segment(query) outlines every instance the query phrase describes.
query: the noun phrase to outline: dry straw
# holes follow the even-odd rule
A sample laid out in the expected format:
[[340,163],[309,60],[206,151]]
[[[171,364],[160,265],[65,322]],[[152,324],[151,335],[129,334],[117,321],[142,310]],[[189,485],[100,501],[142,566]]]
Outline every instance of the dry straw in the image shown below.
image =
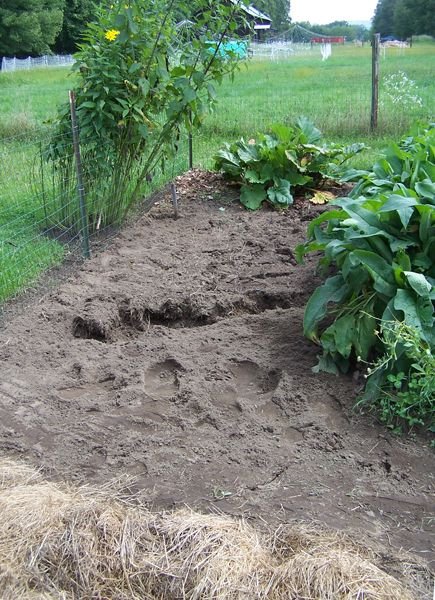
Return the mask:
[[409,600],[415,597],[401,583],[374,564],[375,555],[339,534],[326,533],[304,525],[282,527],[273,534],[258,530],[245,522],[224,516],[200,514],[187,510],[170,513],[151,513],[135,498],[125,499],[113,485],[98,489],[80,488],[46,482],[39,474],[30,468],[9,460],[0,460],[0,597],[4,600],[156,600],[236,599],[307,600]]

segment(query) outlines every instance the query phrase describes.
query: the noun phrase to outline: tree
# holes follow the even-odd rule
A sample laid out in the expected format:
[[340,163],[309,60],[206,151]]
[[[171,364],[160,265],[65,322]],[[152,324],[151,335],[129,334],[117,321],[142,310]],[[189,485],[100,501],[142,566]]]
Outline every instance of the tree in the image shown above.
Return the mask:
[[394,31],[394,36],[400,39],[407,39],[413,34],[414,26],[413,22],[414,18],[413,11],[408,7],[408,3],[404,0],[398,0],[398,2],[394,12],[394,19],[393,23]]
[[378,0],[374,16],[372,22],[373,31],[376,33],[380,33],[382,37],[393,35],[394,27],[394,14],[397,2],[397,0]]
[[62,29],[56,41],[55,50],[60,53],[72,53],[78,51],[78,45],[82,40],[82,36],[88,23],[95,19],[96,8],[94,0],[69,0],[65,6]]
[[414,35],[418,35],[425,34],[435,36],[435,0],[379,0],[375,12],[372,23],[374,32],[379,32],[382,36],[393,35],[398,38],[404,39]]
[[253,4],[256,8],[265,13],[272,19],[272,29],[279,32],[287,30],[290,23],[290,0],[254,0]]
[[423,34],[435,36],[435,0],[405,0],[403,3],[405,6],[412,25],[410,35],[419,35]]
[[53,44],[62,26],[63,10],[65,0],[0,0],[0,55],[21,56],[30,54],[38,55],[50,52],[50,48]]
[[325,36],[340,37],[345,37],[347,41],[352,41],[356,40],[367,41],[370,32],[362,25],[353,25],[345,21],[335,21],[325,25],[312,25],[308,23],[308,27],[305,25],[307,29],[311,30],[317,33]]

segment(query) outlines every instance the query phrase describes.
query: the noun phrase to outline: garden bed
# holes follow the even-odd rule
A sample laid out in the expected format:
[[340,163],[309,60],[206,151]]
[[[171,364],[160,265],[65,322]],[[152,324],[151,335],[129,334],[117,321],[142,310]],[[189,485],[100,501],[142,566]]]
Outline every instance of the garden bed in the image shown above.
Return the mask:
[[150,507],[161,509],[188,506],[204,511],[218,511],[266,521],[273,525],[294,520],[315,521],[381,545],[387,555],[405,549],[415,560],[434,561],[434,526],[435,456],[427,438],[393,436],[370,415],[356,414],[352,409],[361,384],[361,374],[339,377],[312,373],[318,348],[302,336],[302,320],[305,303],[320,280],[315,275],[316,258],[309,257],[304,266],[296,265],[293,248],[303,240],[307,223],[321,208],[300,200],[286,212],[259,211],[251,214],[232,201],[236,193],[217,176],[194,171],[178,179],[180,219],[174,219],[170,196],[163,194],[152,210],[123,231],[107,250],[95,256],[55,290],[28,306],[25,313],[12,318],[0,333],[1,382],[0,452],[7,457],[22,458],[45,470],[51,478],[99,484],[126,473],[135,477],[134,489],[145,490]]

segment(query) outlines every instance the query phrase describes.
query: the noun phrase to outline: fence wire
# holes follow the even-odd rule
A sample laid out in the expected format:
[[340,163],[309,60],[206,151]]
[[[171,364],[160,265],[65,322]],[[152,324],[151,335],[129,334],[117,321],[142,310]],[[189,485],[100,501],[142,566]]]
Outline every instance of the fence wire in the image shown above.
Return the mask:
[[[73,157],[72,135],[53,136],[51,128],[43,128],[36,132],[31,140],[19,136],[0,140],[0,304],[35,285],[46,271],[65,262],[69,264],[83,260],[82,242],[84,234],[80,214],[77,187],[77,173],[75,169],[70,170],[67,177],[62,180],[61,189],[56,183],[57,173],[46,157],[46,149],[49,142],[56,142],[57,148],[62,148],[66,157]],[[154,192],[162,187],[176,176],[188,169],[189,159],[188,138],[187,134],[180,139],[175,157],[167,162],[163,171],[160,166],[155,168],[152,174],[141,187],[141,198],[135,210],[152,205],[151,199]],[[101,199],[105,201],[105,210],[116,210],[109,197],[104,197],[106,190],[102,186],[96,161],[88,160],[84,163],[86,201],[91,203]],[[107,223],[103,220],[90,223],[90,242],[92,251],[106,246],[122,225],[121,219],[114,223]]]
[[3,57],[1,64],[1,71],[6,72],[11,72],[19,70],[29,70],[34,68],[49,67],[69,66],[74,63],[74,59],[72,55],[44,55],[40,57],[28,57],[24,59]]

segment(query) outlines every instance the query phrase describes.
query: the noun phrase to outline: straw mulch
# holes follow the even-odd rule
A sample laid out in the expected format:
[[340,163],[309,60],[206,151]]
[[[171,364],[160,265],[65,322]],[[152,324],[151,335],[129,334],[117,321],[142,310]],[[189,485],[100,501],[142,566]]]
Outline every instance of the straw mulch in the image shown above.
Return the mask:
[[114,484],[99,489],[81,488],[47,482],[30,467],[8,460],[0,460],[0,597],[4,600],[55,600],[86,599],[93,600],[200,599],[345,600],[409,600],[416,597],[397,580],[375,565],[376,555],[340,534],[326,533],[312,527],[288,525],[272,533],[258,530],[243,521],[219,515],[205,515],[186,510],[169,513],[151,513],[136,499],[124,499]]

